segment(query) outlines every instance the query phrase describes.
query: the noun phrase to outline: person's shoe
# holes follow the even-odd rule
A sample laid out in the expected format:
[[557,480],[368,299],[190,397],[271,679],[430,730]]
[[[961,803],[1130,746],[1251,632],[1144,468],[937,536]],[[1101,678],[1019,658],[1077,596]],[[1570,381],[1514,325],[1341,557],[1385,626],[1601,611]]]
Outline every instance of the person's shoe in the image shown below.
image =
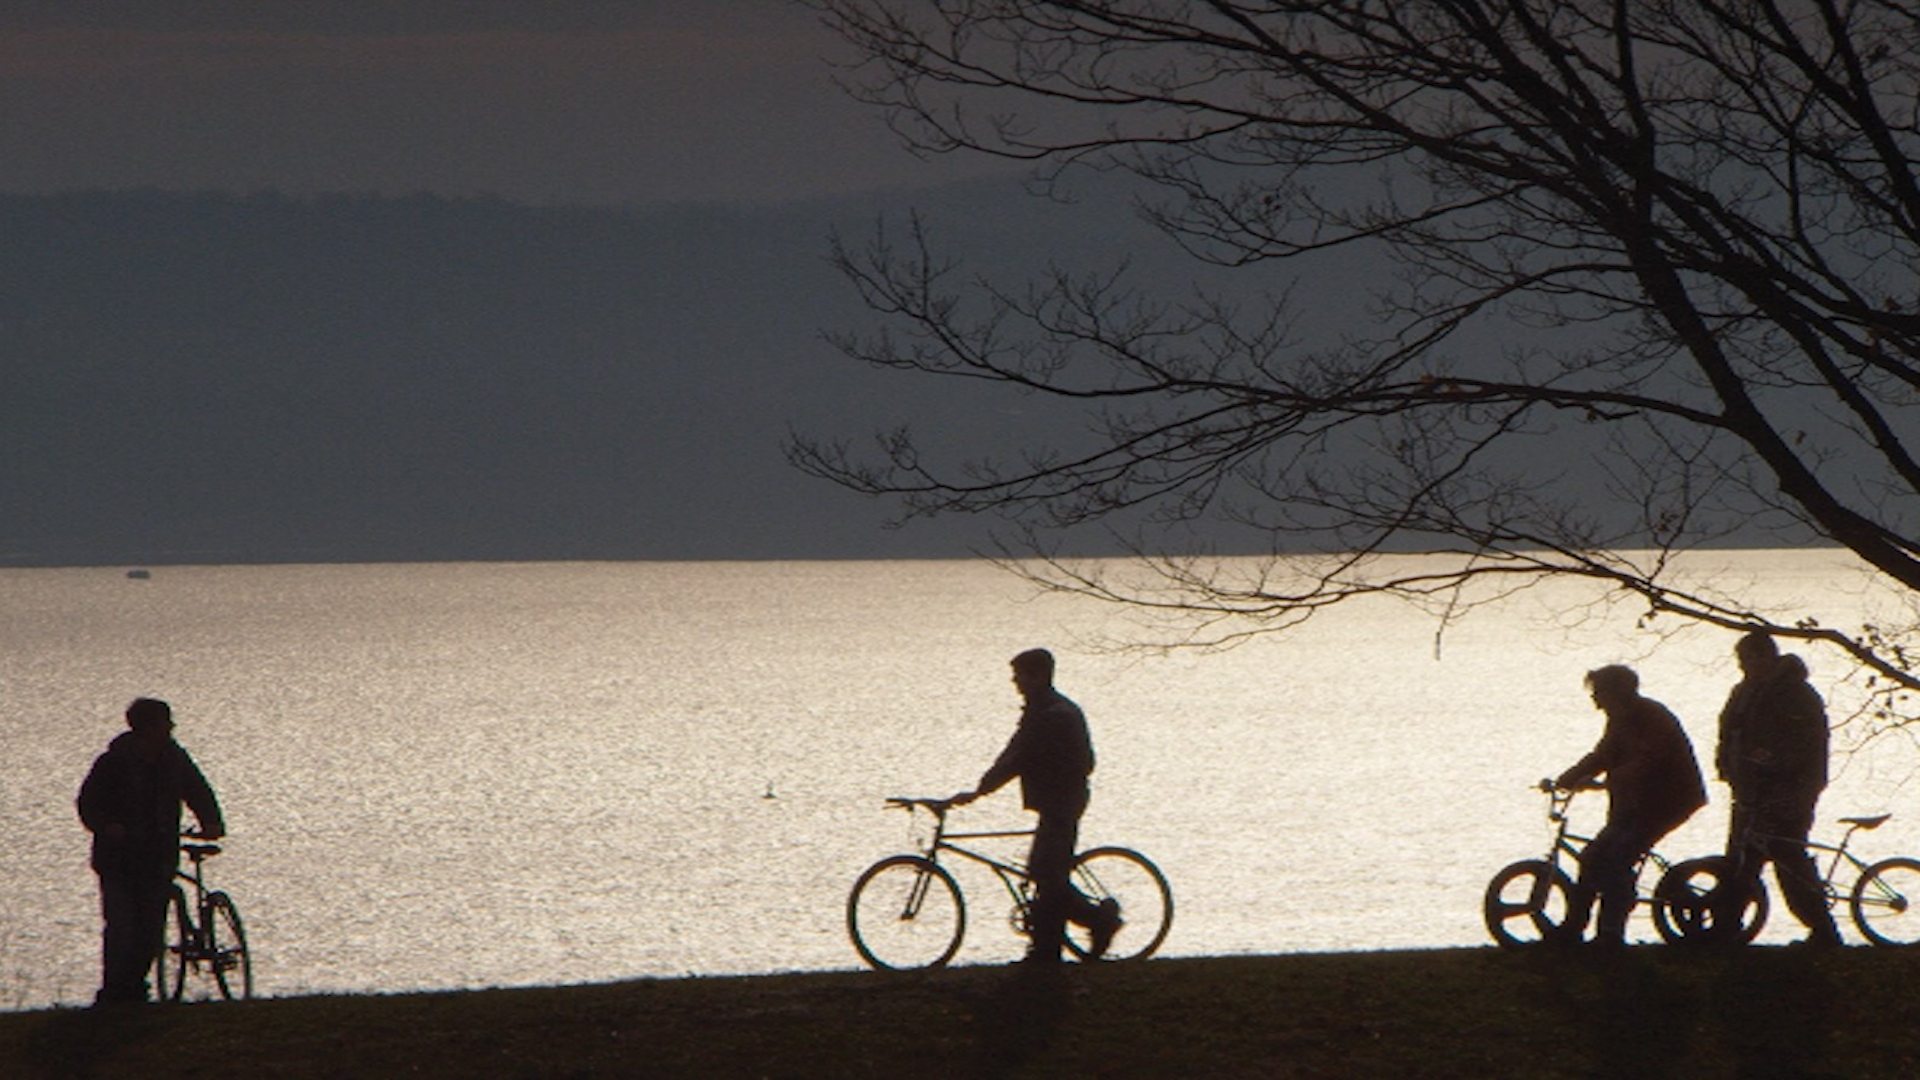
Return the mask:
[[1790,947],[1803,948],[1814,950],[1829,950],[1843,947],[1843,942],[1837,931],[1829,930],[1813,932],[1806,937],[1790,943]]
[[1098,910],[1089,927],[1090,935],[1089,957],[1097,959],[1105,955],[1115,935],[1124,924],[1117,901],[1109,897],[1101,900],[1097,906]]

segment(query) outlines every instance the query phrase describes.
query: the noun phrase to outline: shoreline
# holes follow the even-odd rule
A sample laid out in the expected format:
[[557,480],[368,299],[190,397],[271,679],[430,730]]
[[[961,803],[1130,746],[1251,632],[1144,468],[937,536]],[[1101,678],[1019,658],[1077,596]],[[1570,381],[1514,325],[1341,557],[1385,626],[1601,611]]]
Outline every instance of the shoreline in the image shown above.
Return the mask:
[[1648,945],[1615,954],[1490,948],[1180,959],[1064,968],[1036,975],[1015,967],[981,966],[912,973],[839,972],[643,980],[590,985],[388,995],[303,997],[106,1011],[67,1008],[0,1015],[0,1074],[12,1077],[136,1076],[185,1069],[200,1077],[515,1076],[1356,1076],[1499,1077],[1827,1075],[1862,1078],[1920,1076],[1920,951],[1856,947],[1829,952],[1757,947],[1726,954]]

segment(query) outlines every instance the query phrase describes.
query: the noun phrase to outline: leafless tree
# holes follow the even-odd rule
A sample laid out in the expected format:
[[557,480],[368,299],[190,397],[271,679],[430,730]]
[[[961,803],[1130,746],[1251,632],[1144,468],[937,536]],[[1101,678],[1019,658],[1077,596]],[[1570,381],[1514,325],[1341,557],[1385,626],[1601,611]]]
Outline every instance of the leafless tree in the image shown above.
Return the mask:
[[[978,152],[1031,161],[1042,182],[1116,169],[1146,181],[1142,210],[1193,258],[1279,290],[1342,260],[1377,268],[1375,290],[1314,296],[1314,331],[1256,289],[1170,298],[1137,293],[1125,275],[1064,269],[1015,289],[968,277],[917,229],[836,247],[836,259],[883,325],[839,342],[855,358],[949,378],[987,381],[1059,404],[1059,439],[995,460],[943,460],[900,431],[868,450],[803,437],[789,447],[800,467],[858,490],[898,497],[908,513],[1001,512],[1029,526],[1038,549],[1052,530],[1124,521],[1163,589],[1126,589],[1055,559],[1034,573],[1058,587],[1274,627],[1360,592],[1452,604],[1468,585],[1580,574],[1657,612],[1730,627],[1762,626],[1843,648],[1887,687],[1915,687],[1909,632],[1773,615],[1673,576],[1674,554],[1756,531],[1847,547],[1890,589],[1920,595],[1920,463],[1913,454],[1920,378],[1920,99],[1920,9],[1898,0],[1084,0],[805,0],[855,51],[843,82],[921,152]],[[1313,573],[1228,579],[1216,564],[1177,556],[1181,524],[1200,517],[1260,533],[1275,551],[1324,552]],[[1390,551],[1455,552],[1452,564],[1421,560],[1412,574],[1380,569]]]

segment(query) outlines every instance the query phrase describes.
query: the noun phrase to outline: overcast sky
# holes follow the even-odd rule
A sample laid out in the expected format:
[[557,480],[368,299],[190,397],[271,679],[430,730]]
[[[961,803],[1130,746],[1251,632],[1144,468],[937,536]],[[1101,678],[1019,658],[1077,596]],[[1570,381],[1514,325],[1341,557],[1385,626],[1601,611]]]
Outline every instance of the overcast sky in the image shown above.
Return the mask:
[[846,99],[834,86],[830,60],[846,54],[809,12],[786,0],[320,0],[263,3],[253,0],[25,0],[0,9],[0,191],[23,193],[133,187],[191,190],[480,194],[536,203],[622,204],[668,201],[774,201],[935,182],[984,165],[917,161],[898,147],[877,117]]
[[[1018,185],[947,185],[981,163],[918,161],[832,82],[841,44],[790,0],[3,0],[0,4],[0,195],[0,234],[0,461],[0,561],[14,564],[428,558],[888,557],[965,554],[978,528],[880,529],[889,508],[798,474],[780,454],[790,430],[853,437],[931,412],[939,431],[1005,430],[1007,409],[846,361],[820,335],[866,324],[857,294],[824,265],[835,229],[865,230],[880,207],[933,209],[936,227],[960,220],[976,257],[1021,265],[1064,251],[1125,244],[1131,217],[1095,230],[1065,209],[1018,198]],[[642,212],[559,214],[489,203],[228,198],[262,193],[491,196],[513,203],[638,207]],[[173,199],[109,193],[46,201],[35,196],[151,188],[193,194]],[[148,443],[123,432],[158,414],[174,434]]]

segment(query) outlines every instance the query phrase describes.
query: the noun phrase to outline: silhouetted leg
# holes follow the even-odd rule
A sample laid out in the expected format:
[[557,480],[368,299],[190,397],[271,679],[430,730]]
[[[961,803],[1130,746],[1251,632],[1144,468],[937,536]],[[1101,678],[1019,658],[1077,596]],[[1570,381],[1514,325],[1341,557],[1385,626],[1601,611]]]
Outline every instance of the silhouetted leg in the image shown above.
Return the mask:
[[1744,944],[1746,939],[1741,927],[1747,900],[1759,889],[1767,858],[1760,846],[1750,838],[1750,830],[1759,826],[1751,805],[1736,801],[1731,811],[1726,855],[1730,865],[1727,878],[1721,882],[1711,898],[1713,940],[1725,945]]
[[1634,863],[1644,852],[1643,830],[1629,824],[1609,822],[1582,853],[1580,875],[1566,925],[1567,940],[1575,942],[1583,931],[1595,897],[1599,898],[1600,912],[1595,939],[1596,943],[1611,945],[1624,944],[1625,926],[1635,902]]
[[174,892],[172,871],[170,867],[164,874],[146,880],[142,887],[140,919],[143,938],[140,943],[144,990],[144,974],[150,967],[159,950],[164,947],[171,900]]
[[1566,919],[1552,934],[1548,941],[1563,944],[1574,944],[1583,940],[1586,927],[1590,919],[1596,896],[1596,889],[1583,861],[1581,875],[1570,890]]
[[1730,810],[1728,837],[1725,851],[1729,858],[1736,858],[1738,853],[1746,846],[1746,836],[1752,814],[1751,808],[1747,804],[1736,800]]
[[123,874],[103,872],[98,875],[103,925],[101,943],[101,975],[99,988],[95,996],[96,1004],[130,1000],[126,959],[132,953],[126,941],[138,922],[136,894]]
[[99,875],[103,919],[102,944],[102,979],[96,1000],[105,1003],[145,1001],[148,994],[147,973],[164,938],[164,925],[171,878],[157,878],[151,873],[106,872]]
[[1768,853],[1774,864],[1782,895],[1789,909],[1810,931],[1810,940],[1820,944],[1839,944],[1840,938],[1831,911],[1828,905],[1816,862],[1804,847],[1813,815],[1809,812],[1802,818],[1797,816],[1793,822],[1778,822],[1788,827],[1777,830],[1778,838],[1769,842]]
[[1078,815],[1041,813],[1029,855],[1028,869],[1034,884],[1034,898],[1030,914],[1031,945],[1029,958],[1041,962],[1057,962],[1064,944],[1065,926],[1074,892],[1069,878],[1077,839]]

